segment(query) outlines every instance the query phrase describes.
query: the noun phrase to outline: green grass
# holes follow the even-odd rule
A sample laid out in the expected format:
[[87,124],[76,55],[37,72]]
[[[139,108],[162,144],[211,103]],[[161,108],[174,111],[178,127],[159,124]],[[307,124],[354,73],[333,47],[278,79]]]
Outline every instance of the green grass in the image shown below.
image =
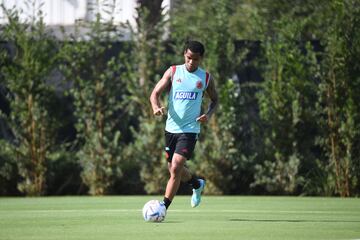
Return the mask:
[[147,196],[131,196],[127,197],[62,197],[28,198],[0,198],[0,240],[25,239],[48,240],[59,239],[109,240],[113,239],[122,240],[142,240],[146,239],[163,240],[201,240],[236,240],[241,239],[252,240],[267,239],[265,240],[278,239],[290,240],[295,239],[360,239],[360,199],[285,197],[215,197],[205,196],[200,206],[194,210],[190,206],[190,196],[177,196],[168,212],[167,217],[163,223],[148,223],[143,221],[141,214],[141,209],[144,203],[151,199],[161,199],[161,197]]

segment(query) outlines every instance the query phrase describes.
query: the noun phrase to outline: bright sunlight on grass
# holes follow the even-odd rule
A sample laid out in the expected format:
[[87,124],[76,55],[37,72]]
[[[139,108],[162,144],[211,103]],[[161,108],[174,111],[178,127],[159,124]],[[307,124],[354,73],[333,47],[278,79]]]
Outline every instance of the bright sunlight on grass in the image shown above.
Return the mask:
[[297,239],[327,239],[360,239],[360,199],[289,197],[214,197],[204,196],[202,204],[197,208],[190,208],[190,196],[177,196],[171,206],[163,223],[147,223],[142,219],[141,210],[144,203],[151,199],[162,199],[156,196],[130,196],[128,197],[53,197],[31,198],[0,198],[0,239],[5,240],[32,239],[37,240],[74,239],[98,240],[102,239],[133,240],[155,239],[160,240],[189,240],[193,239],[216,240],[252,239],[257,240],[284,239],[288,240]]

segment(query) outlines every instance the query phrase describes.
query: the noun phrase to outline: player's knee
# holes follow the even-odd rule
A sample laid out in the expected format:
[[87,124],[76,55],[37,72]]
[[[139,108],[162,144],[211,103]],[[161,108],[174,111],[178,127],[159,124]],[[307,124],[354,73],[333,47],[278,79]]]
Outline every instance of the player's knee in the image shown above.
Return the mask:
[[182,171],[183,169],[184,163],[186,160],[185,158],[180,155],[176,154],[175,154],[173,158],[170,167],[169,165],[169,170],[172,178],[173,177],[177,177],[181,178]]
[[170,173],[172,177],[181,177],[181,174],[182,166],[176,164],[172,164],[171,168],[170,169]]

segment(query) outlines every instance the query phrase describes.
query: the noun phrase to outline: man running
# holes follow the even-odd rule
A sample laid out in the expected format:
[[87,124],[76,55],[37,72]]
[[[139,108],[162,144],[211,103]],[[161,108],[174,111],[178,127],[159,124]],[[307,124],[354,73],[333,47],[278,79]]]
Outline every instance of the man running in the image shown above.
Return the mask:
[[[169,90],[167,117],[165,132],[165,147],[166,155],[170,177],[167,184],[163,202],[167,210],[177,192],[181,182],[187,182],[192,186],[193,190],[191,201],[191,206],[195,207],[199,205],[201,200],[201,194],[205,186],[205,180],[196,178],[185,165],[186,160],[190,159],[195,147],[196,142],[200,131],[200,124],[208,122],[214,111],[217,105],[218,99],[214,81],[211,75],[199,66],[203,58],[205,50],[203,44],[197,41],[189,41],[185,44],[184,53],[185,64],[170,67],[164,74],[151,93],[150,100],[154,115],[159,116],[166,114],[165,107],[162,106],[159,99],[163,91]],[[210,103],[206,113],[201,113],[201,107],[203,96],[205,91],[210,99]]]

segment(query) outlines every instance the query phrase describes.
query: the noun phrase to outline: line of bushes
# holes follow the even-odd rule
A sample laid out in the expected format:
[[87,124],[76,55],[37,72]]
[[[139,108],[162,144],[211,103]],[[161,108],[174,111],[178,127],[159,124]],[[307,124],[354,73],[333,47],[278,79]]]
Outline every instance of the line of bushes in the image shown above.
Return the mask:
[[188,164],[197,174],[205,176],[208,181],[207,194],[288,194],[357,196],[360,192],[360,65],[357,57],[360,53],[360,5],[355,1],[324,1],[322,5],[310,0],[293,5],[282,1],[275,4],[265,4],[260,1],[200,0],[196,2],[185,0],[176,4],[170,12],[170,20],[163,14],[162,1],[146,1],[138,3],[137,29],[126,26],[134,38],[127,42],[118,42],[124,27],[105,20],[98,14],[95,22],[78,22],[72,35],[65,33],[61,41],[54,36],[44,23],[41,11],[27,22],[21,21],[16,10],[3,8],[9,23],[1,26],[0,117],[0,195],[137,194],[163,194],[168,172],[163,153],[164,119],[153,118],[148,101],[150,91],[169,65],[182,63],[182,44],[187,39],[195,37],[206,45],[206,56],[202,65],[214,75],[220,98],[220,105],[215,117],[203,128],[194,157]]

